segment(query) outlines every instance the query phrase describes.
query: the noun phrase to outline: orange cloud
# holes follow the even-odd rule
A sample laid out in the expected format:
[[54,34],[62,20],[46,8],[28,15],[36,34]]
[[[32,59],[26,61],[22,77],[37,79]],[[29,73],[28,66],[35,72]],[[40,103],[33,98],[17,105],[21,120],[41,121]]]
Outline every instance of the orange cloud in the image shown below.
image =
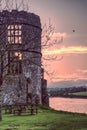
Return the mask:
[[78,69],[77,71],[84,74],[87,73],[87,68],[86,70]]
[[43,55],[52,55],[55,54],[53,55],[62,54],[82,54],[87,53],[87,47],[77,46],[74,47],[74,46],[70,47],[61,47],[60,49],[48,50],[43,50]]
[[87,77],[86,77],[82,75],[78,75],[78,73],[73,73],[72,75],[66,74],[68,75],[59,75],[54,78],[53,81],[73,81],[71,80],[75,81],[82,80],[87,80]]
[[53,39],[54,37],[54,39],[62,37],[65,38],[67,37],[67,34],[66,33],[62,33],[58,32],[59,33],[55,32],[54,32],[52,36]]
[[61,43],[63,39],[67,37],[67,33],[53,32],[45,32],[45,35],[44,32],[42,32],[42,43],[45,43],[47,41],[51,43],[54,41],[57,43]]

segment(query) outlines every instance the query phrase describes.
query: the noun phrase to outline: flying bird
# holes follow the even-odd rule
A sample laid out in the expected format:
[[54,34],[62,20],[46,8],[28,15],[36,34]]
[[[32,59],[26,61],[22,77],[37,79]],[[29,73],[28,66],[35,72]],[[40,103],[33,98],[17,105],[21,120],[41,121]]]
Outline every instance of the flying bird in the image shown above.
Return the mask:
[[75,32],[75,30],[72,31]]

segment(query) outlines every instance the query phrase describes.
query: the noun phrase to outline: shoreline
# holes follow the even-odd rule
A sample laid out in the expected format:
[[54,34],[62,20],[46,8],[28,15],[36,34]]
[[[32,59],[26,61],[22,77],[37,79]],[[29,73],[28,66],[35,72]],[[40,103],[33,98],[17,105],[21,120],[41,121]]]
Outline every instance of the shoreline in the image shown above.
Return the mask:
[[57,97],[66,98],[74,98],[83,99],[87,99],[87,96],[80,96],[70,95],[66,96],[68,95],[64,96],[49,96],[49,98],[59,98]]

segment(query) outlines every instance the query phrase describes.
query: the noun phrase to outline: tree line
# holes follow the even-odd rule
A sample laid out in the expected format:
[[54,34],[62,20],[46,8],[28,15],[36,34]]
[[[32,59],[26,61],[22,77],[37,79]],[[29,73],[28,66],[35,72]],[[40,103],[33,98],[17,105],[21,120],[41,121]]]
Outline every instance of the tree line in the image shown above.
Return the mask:
[[83,92],[87,91],[87,87],[85,86],[79,86],[81,87],[76,87],[62,88],[48,88],[49,96],[52,97],[56,97],[60,96],[63,97],[72,96],[73,93],[78,92]]

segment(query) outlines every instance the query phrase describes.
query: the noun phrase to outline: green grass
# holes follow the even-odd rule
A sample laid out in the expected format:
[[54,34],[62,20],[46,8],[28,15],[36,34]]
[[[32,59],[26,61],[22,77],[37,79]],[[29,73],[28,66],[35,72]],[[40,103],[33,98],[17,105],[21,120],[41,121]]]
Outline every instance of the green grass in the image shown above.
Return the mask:
[[87,115],[83,114],[77,114],[59,111],[56,111],[45,107],[41,107],[40,109],[39,107],[38,114],[36,115],[28,115],[24,116],[26,115],[21,116],[7,115],[4,114],[3,116],[3,120],[0,123],[0,130],[87,130]]
[[72,93],[72,95],[81,96],[87,96],[87,91],[85,92],[80,92]]

